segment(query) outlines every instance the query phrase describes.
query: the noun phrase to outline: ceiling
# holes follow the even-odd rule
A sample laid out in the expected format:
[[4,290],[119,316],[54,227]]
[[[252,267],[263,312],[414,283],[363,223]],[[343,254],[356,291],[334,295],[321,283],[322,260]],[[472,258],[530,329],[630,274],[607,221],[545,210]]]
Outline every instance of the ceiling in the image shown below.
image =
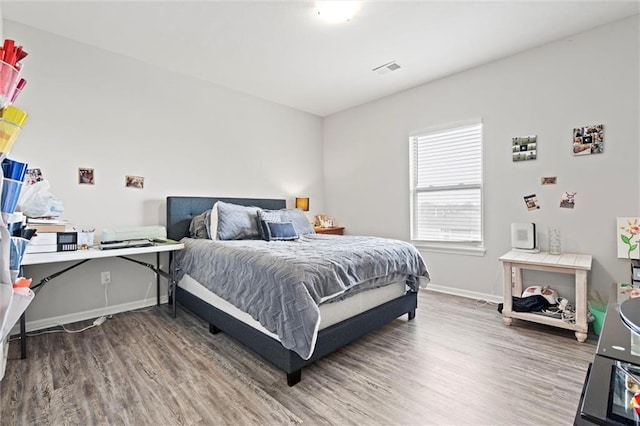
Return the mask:
[[[374,1],[364,2],[351,21],[332,25],[319,19],[313,1],[196,1],[4,1],[0,4],[4,18],[152,64],[320,116],[324,116],[559,39],[639,13],[639,1]],[[396,61],[402,68],[382,76],[371,70],[390,61]]]

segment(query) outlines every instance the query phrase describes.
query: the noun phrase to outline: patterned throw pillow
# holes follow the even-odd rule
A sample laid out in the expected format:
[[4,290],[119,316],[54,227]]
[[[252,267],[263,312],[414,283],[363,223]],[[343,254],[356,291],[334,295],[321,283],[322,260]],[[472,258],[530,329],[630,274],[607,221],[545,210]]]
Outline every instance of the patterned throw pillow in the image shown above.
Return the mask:
[[266,240],[269,241],[289,241],[298,239],[298,235],[294,226],[292,222],[279,222],[263,221],[267,237]]
[[257,214],[258,218],[259,230],[260,238],[268,241],[268,231],[265,222],[281,222],[281,214],[282,210],[258,210]]

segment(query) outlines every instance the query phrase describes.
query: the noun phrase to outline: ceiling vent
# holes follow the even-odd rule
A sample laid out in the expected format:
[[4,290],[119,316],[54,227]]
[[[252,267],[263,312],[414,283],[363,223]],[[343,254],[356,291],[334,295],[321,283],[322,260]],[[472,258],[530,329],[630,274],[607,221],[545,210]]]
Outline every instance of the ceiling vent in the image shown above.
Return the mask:
[[401,67],[397,62],[393,61],[390,62],[385,64],[377,67],[372,70],[374,71],[381,75],[384,75],[397,70],[401,68]]

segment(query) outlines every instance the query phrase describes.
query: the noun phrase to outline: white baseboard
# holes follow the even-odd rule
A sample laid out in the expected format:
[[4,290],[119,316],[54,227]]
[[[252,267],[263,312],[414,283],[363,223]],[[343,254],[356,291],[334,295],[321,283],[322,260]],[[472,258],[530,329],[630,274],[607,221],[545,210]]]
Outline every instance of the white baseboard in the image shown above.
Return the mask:
[[[156,297],[148,298],[147,299],[80,312],[49,318],[26,322],[26,328],[27,332],[35,331],[86,320],[152,306],[157,303]],[[451,287],[436,285],[431,283],[427,285],[427,290],[478,300],[484,300],[494,303],[502,303],[502,296],[470,291]],[[11,331],[11,335],[19,334],[19,323]],[[168,302],[168,296],[165,295],[161,297],[161,303],[164,304]]]
[[[118,305],[109,306],[97,309],[80,312],[49,318],[26,322],[26,332],[35,331],[86,320],[133,310],[139,309],[156,305],[157,301],[155,295],[154,297],[126,303]],[[10,335],[19,334],[19,323],[11,331]],[[166,304],[169,296],[163,295],[160,300],[161,304]]]
[[503,303],[503,297],[495,295],[465,290],[457,288],[435,285],[431,283],[427,285],[427,289],[438,292],[477,300],[485,300],[489,302],[496,303]]

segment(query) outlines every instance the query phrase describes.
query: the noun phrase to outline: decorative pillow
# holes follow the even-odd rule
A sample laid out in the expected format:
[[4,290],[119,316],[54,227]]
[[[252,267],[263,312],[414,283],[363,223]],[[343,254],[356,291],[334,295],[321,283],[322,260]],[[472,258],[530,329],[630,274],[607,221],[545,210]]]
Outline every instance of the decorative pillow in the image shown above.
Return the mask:
[[190,237],[198,239],[205,239],[209,238],[209,234],[208,234],[205,222],[205,216],[207,212],[206,210],[205,212],[192,218],[189,229]]
[[267,240],[267,233],[263,221],[280,222],[292,222],[298,236],[315,233],[314,229],[302,210],[297,208],[295,209],[265,210],[258,210],[258,214],[260,235],[261,238]]
[[265,221],[274,222],[281,222],[281,214],[282,210],[258,210],[257,214],[258,220],[260,238],[264,240],[268,240],[268,230],[267,232]]
[[257,215],[258,208],[237,205],[218,201],[218,223],[216,236],[218,240],[259,239]]
[[208,237],[213,240],[217,240],[218,216],[218,202],[216,202],[211,210],[205,212],[205,223],[207,230]]
[[268,241],[286,241],[295,240],[299,238],[295,228],[292,222],[273,222],[264,220],[263,222],[266,233],[267,238],[265,239]]

